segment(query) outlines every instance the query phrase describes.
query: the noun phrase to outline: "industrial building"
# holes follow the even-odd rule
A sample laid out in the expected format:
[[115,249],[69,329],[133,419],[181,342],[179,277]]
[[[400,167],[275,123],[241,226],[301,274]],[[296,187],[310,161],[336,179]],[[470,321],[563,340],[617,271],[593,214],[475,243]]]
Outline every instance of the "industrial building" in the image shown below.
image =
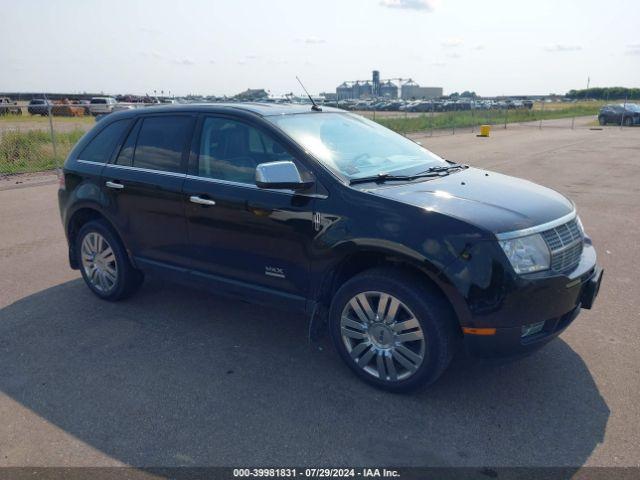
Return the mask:
[[363,80],[345,81],[336,88],[336,99],[341,100],[375,98],[381,98],[397,99],[399,92],[402,99],[428,99],[441,97],[443,94],[443,87],[422,87],[410,79],[397,78],[381,80],[379,70],[373,70],[371,80]]
[[419,86],[415,81],[410,80],[401,85],[401,98],[406,100],[413,99],[429,99],[441,97],[443,95],[443,91],[442,87],[423,87]]

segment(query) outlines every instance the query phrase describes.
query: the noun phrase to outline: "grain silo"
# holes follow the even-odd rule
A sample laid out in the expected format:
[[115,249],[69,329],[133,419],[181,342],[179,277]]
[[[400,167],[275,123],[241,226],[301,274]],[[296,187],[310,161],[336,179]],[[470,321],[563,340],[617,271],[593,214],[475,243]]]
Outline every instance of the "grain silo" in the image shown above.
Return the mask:
[[346,82],[344,82],[336,88],[336,96],[338,100],[344,100],[354,98],[353,95],[353,90],[351,86]]
[[380,85],[379,96],[387,98],[398,98],[398,88],[395,84],[390,81],[386,81]]

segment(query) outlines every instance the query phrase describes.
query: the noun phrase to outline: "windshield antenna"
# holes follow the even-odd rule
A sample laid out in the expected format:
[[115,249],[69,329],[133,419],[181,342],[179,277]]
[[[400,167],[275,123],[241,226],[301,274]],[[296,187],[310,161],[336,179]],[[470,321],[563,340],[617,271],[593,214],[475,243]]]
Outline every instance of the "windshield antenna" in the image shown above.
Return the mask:
[[298,77],[297,75],[296,77],[297,81],[298,81],[307,95],[311,102],[313,106],[310,108],[314,111],[322,111],[322,110],[315,102],[302,83]]

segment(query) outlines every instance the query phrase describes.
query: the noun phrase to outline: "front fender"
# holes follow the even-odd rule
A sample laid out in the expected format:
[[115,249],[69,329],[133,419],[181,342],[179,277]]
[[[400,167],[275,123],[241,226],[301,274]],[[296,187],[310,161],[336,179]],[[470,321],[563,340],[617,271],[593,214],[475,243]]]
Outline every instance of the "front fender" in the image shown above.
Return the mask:
[[333,292],[335,280],[342,277],[355,267],[357,270],[377,266],[384,263],[390,263],[416,270],[422,273],[434,284],[444,292],[448,292],[454,288],[442,273],[445,265],[454,261],[456,257],[446,258],[440,257],[436,263],[421,251],[413,249],[406,245],[388,240],[369,238],[360,238],[342,241],[334,246],[326,261],[320,262],[312,273],[313,282],[312,289],[312,300],[316,303],[331,303],[329,295]]

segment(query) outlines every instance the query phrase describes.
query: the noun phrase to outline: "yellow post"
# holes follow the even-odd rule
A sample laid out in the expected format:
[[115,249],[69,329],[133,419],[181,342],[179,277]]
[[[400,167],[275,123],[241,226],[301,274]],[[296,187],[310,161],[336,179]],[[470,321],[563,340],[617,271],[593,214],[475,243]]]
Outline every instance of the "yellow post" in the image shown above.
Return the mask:
[[481,125],[480,128],[480,137],[489,137],[490,133],[490,125]]

